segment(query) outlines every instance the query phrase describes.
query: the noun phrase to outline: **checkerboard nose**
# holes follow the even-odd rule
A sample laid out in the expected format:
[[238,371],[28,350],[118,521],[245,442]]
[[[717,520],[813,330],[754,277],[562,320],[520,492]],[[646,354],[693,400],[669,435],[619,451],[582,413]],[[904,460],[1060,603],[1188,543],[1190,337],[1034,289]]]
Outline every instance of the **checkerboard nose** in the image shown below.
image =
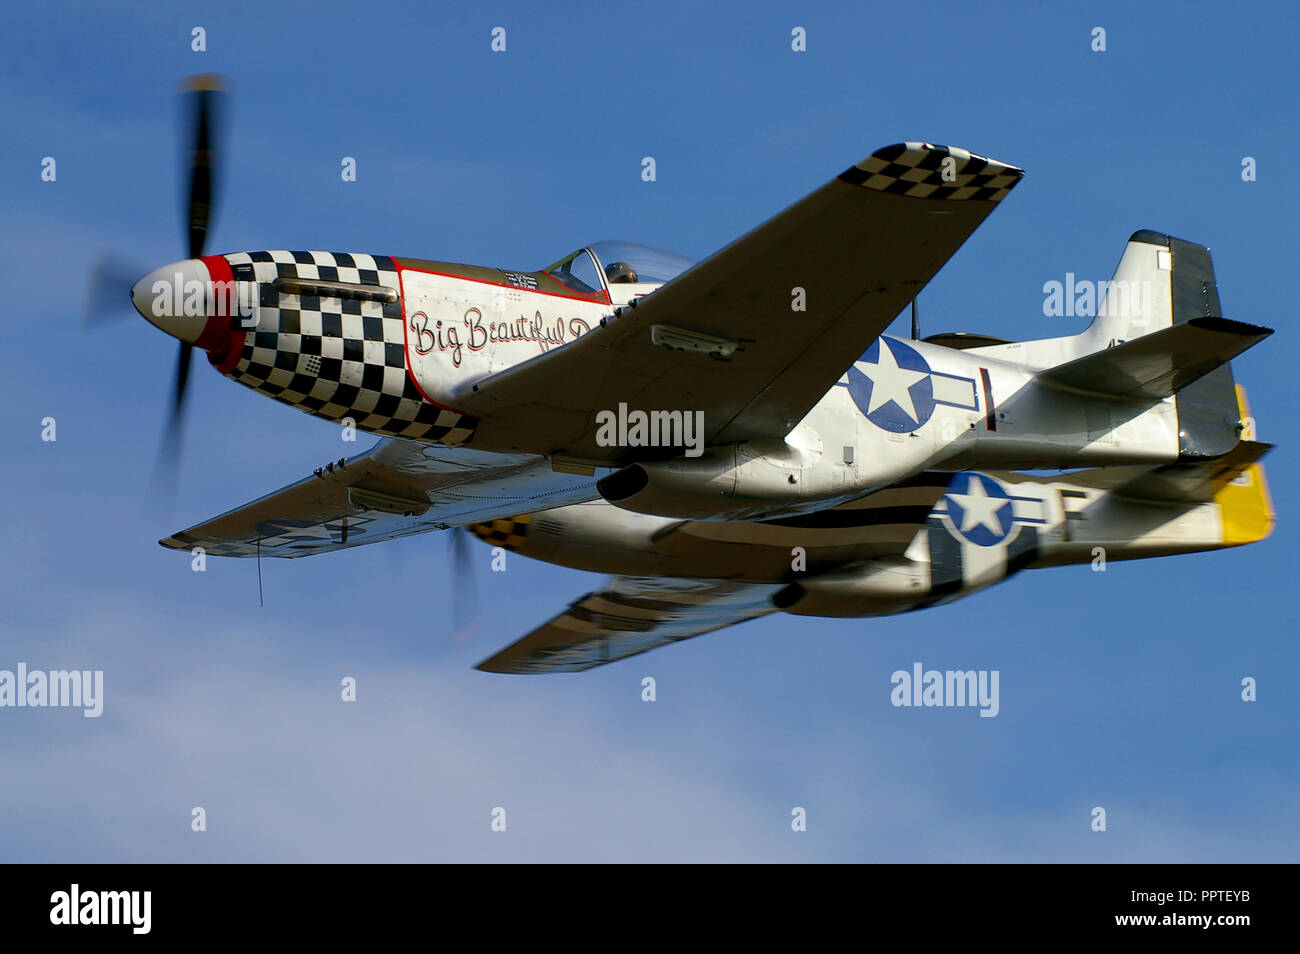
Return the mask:
[[156,269],[136,283],[132,289],[132,300],[137,309],[151,324],[170,335],[188,343],[195,343],[203,333],[211,308],[211,281],[207,266],[200,259],[189,259]]

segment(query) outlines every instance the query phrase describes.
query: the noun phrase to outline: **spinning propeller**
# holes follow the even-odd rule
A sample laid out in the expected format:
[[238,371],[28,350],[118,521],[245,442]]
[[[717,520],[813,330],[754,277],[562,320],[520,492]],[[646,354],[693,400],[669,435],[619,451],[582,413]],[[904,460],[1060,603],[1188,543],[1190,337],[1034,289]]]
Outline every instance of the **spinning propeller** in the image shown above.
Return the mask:
[[[117,253],[103,254],[91,269],[83,318],[88,328],[137,312],[164,331],[180,340],[167,422],[154,471],[155,489],[174,494],[181,442],[184,411],[195,343],[207,348],[202,336],[210,314],[220,313],[212,302],[205,301],[197,314],[189,313],[188,289],[194,281],[210,288],[208,266],[202,262],[215,206],[220,152],[220,114],[226,96],[224,80],[213,73],[187,78],[182,87],[183,110],[190,123],[184,216],[187,258],[144,275],[149,271]],[[452,530],[448,538],[451,585],[452,621],[457,642],[472,635],[479,613],[468,531],[461,526]],[[159,305],[151,290],[156,280],[173,290]]]
[[[185,219],[188,259],[203,257],[215,200],[219,113],[226,83],[214,73],[187,78],[182,90],[184,112],[190,117],[191,129]],[[92,269],[89,280],[84,317],[86,326],[98,325],[131,313],[132,289],[141,274],[146,271],[116,253],[102,255]],[[182,422],[194,344],[182,339],[177,359],[168,419],[155,469],[155,480],[161,477],[165,487],[174,488],[181,438]]]
[[469,537],[470,533],[464,525],[448,529],[448,560],[451,570],[451,593],[453,639],[456,643],[467,641],[472,638],[477,628],[479,613],[476,576],[474,570]]

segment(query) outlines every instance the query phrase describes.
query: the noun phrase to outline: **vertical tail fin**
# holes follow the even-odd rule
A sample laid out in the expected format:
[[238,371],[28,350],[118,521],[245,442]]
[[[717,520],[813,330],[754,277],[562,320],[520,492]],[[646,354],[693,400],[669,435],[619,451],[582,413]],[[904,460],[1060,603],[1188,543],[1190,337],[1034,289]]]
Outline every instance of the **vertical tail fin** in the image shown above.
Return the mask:
[[[1140,230],[1132,235],[1114,275],[1100,298],[1097,315],[1080,337],[1080,354],[1097,352],[1138,337],[1200,317],[1223,317],[1210,251],[1206,247],[1149,230]],[[1179,391],[1176,397],[1179,421],[1180,456],[1186,460],[1218,457],[1236,446],[1243,428],[1230,364],[1225,364]]]
[[1101,351],[1125,341],[1174,325],[1174,264],[1170,237],[1146,230],[1133,233],[1110,281],[1099,291],[1096,317],[1080,336],[1081,354]]

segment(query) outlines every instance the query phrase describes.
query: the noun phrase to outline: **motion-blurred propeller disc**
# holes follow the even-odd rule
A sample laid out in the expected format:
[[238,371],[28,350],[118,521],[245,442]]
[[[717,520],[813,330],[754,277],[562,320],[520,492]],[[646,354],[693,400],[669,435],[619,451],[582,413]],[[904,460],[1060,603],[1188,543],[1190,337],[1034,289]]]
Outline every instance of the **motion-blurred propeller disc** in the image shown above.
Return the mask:
[[83,326],[87,329],[136,315],[131,299],[131,291],[135,282],[147,269],[130,259],[117,253],[107,252],[99,256],[92,267],[89,277],[83,312]]
[[453,640],[457,642],[466,641],[474,635],[478,616],[478,604],[476,578],[471,561],[469,531],[463,526],[456,526],[449,531],[448,546],[448,559],[451,570],[450,584],[452,588],[451,596],[453,631]]
[[[188,189],[185,195],[188,258],[195,259],[203,257],[213,214],[218,166],[219,126],[219,109],[225,86],[224,80],[216,74],[202,74],[188,78],[183,85],[184,106],[191,116],[192,134],[188,171]],[[168,422],[160,450],[156,476],[162,474],[173,488],[181,444],[184,411],[193,347],[189,342],[180,342]]]
[[[198,259],[203,257],[213,219],[219,170],[220,114],[227,83],[217,74],[203,74],[188,78],[182,85],[182,104],[190,123],[182,181],[186,188],[182,195],[185,237],[188,259]],[[145,270],[119,255],[107,254],[100,257],[91,270],[84,313],[84,322],[88,326],[130,313],[132,287]],[[155,490],[174,491],[193,345],[182,340],[177,359],[166,426],[154,473]]]

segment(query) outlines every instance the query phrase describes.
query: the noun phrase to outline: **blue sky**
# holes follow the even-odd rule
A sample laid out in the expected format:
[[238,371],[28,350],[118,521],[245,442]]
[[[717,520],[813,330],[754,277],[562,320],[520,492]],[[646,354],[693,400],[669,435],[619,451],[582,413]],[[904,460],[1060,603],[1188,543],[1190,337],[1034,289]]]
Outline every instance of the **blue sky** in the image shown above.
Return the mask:
[[[927,5],[566,5],[294,4],[9,5],[1,14],[0,279],[9,290],[1,451],[9,501],[0,570],[0,665],[105,670],[105,713],[0,709],[0,860],[442,860],[1237,861],[1297,859],[1296,618],[1289,553],[1296,548],[1293,294],[1300,139],[1292,81],[1297,13],[1290,4]],[[254,564],[213,559],[202,575],[156,539],[293,481],[347,452],[336,429],[195,367],[179,500],[169,509],[148,498],[176,344],[137,318],[85,336],[78,327],[85,274],[97,253],[113,248],[152,268],[182,257],[177,82],[201,70],[227,73],[233,83],[225,187],[210,250],[324,247],[533,269],[597,238],[627,238],[701,258],[883,145],[912,138],[959,145],[1025,167],[1028,176],[921,297],[924,327],[1030,339],[1079,331],[1084,320],[1042,317],[1044,281],[1109,277],[1129,233],[1147,227],[1212,246],[1226,316],[1277,328],[1277,334],[1233,364],[1257,417],[1280,525],[1267,542],[1236,551],[1127,564],[1035,571],[945,608],[878,621],[769,618],[578,676],[507,678],[469,668],[599,583],[599,577],[512,558],[506,574],[488,573],[489,550],[475,543],[482,616],[473,640],[452,641],[448,544],[438,535],[263,567],[267,606],[259,608]],[[892,708],[889,675],[913,664],[1001,670],[1001,714]],[[359,702],[339,702],[339,679],[358,679]],[[340,182],[340,157],[357,157],[358,182]],[[1259,702],[1240,702],[1242,677],[1259,679]],[[191,27],[206,27],[208,53],[190,51]],[[1091,808],[1107,808],[1108,832],[1089,831]],[[642,676],[656,677],[658,702],[640,702]],[[508,832],[488,830],[494,806],[507,808]],[[190,831],[191,807],[207,809],[208,832]],[[807,808],[808,831],[790,831],[791,807]],[[489,51],[492,27],[507,28],[507,52]],[[1256,157],[1259,181],[1241,182],[1242,157]],[[790,51],[792,27],[807,29],[807,53]],[[44,416],[57,418],[57,443],[39,440]],[[1092,27],[1107,29],[1107,52],[1089,50]],[[57,182],[40,181],[43,156],[57,158]],[[641,181],[641,157],[656,157],[657,182]]]

